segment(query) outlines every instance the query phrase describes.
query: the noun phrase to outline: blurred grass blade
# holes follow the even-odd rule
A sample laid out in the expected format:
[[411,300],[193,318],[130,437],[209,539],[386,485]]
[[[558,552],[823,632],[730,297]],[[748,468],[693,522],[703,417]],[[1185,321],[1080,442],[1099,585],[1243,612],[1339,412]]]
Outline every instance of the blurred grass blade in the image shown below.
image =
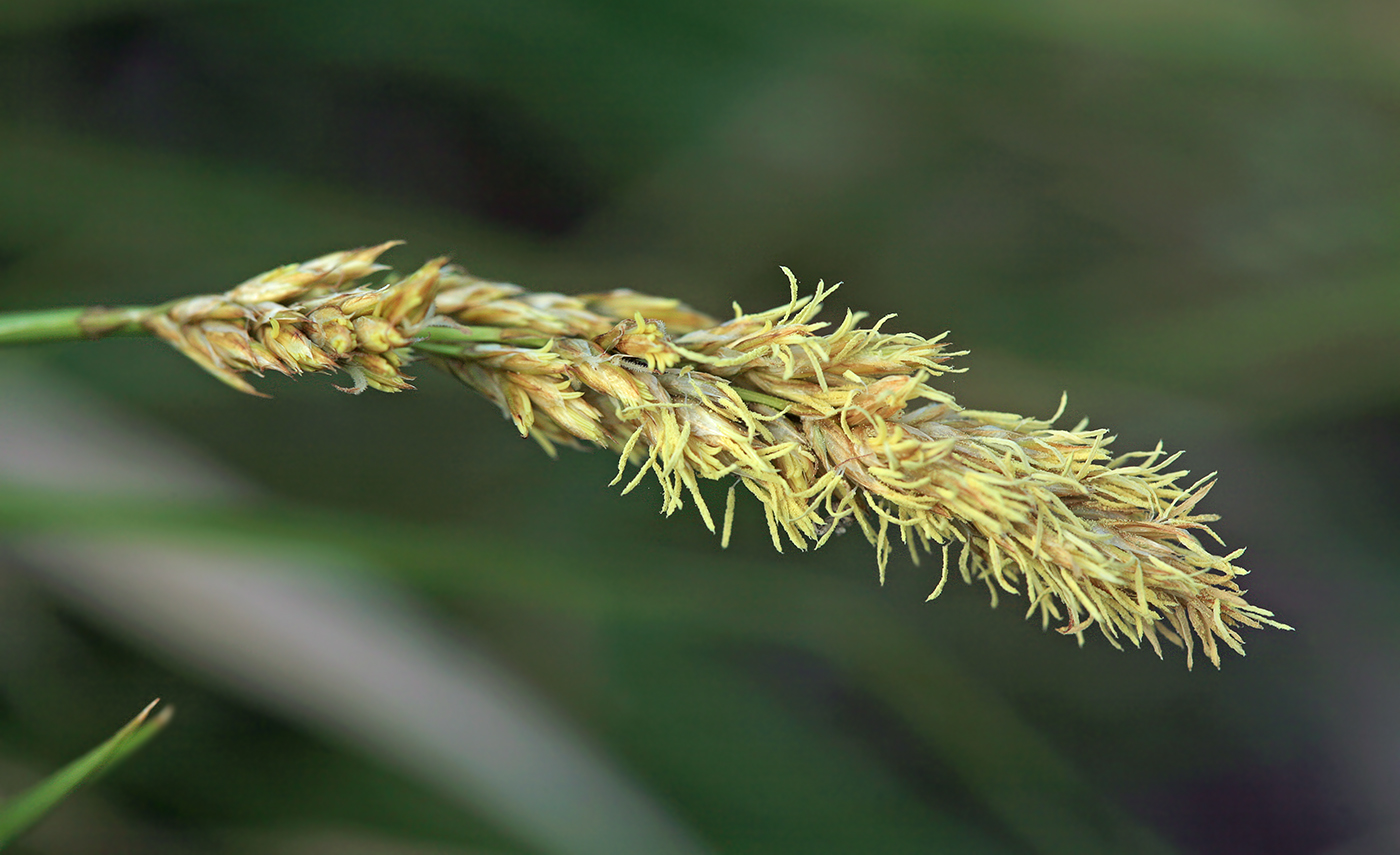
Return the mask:
[[173,707],[167,706],[152,718],[150,713],[158,703],[158,699],[153,701],[134,718],[99,746],[0,807],[0,849],[6,846],[33,826],[77,788],[95,779],[141,747],[168,723],[173,713]]
[[[270,549],[267,539],[210,545],[188,536],[166,539],[132,527],[116,538],[27,535],[8,544],[51,588],[129,633],[198,668],[290,719],[338,736],[356,751],[378,757],[491,820],[538,851],[568,855],[702,853],[708,850],[637,781],[478,645],[423,613],[417,601],[399,586],[376,580],[392,574],[330,541]],[[64,396],[58,382],[0,371],[0,432],[0,499],[9,493],[6,481],[25,481],[34,453],[55,461],[91,461],[74,469],[62,494],[65,505],[122,486],[122,505],[142,497],[177,495],[182,506],[208,507],[208,494],[230,519],[236,506],[216,502],[232,491],[211,477],[203,485],[165,476],[172,464],[142,473],[118,459],[181,458],[147,441],[148,455],[115,441],[111,419],[90,402]],[[35,492],[23,490],[21,502],[32,505]],[[202,465],[184,457],[186,469]]]
[[270,553],[264,548],[217,547],[134,536],[105,538],[28,536],[11,544],[36,577],[91,614],[238,691],[241,696],[404,771],[488,819],[535,851],[560,855],[700,855],[708,850],[631,776],[478,645],[430,618],[403,590],[373,581],[364,565],[331,550]]

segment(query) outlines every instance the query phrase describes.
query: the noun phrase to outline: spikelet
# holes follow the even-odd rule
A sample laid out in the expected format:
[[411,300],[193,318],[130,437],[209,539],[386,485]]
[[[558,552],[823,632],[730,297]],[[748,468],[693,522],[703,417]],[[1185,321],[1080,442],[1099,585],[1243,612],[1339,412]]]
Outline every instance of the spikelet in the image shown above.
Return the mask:
[[260,395],[241,375],[275,371],[290,375],[339,369],[348,372],[355,382],[346,391],[357,393],[368,387],[391,392],[412,388],[403,368],[411,356],[410,347],[431,315],[444,259],[433,260],[408,277],[376,289],[356,284],[366,277],[388,268],[377,263],[378,256],[398,242],[390,242],[376,246],[329,254],[300,264],[284,266],[255,277],[223,294],[187,298],[157,308],[142,319],[143,324],[217,378],[242,392]]
[[592,443],[620,453],[618,483],[629,461],[637,467],[624,493],[652,474],[663,488],[662,511],[670,515],[690,496],[711,531],[716,520],[698,490],[698,480],[734,478],[762,502],[774,546],[815,547],[853,523],[874,543],[881,579],[895,542],[903,542],[913,556],[938,549],[944,564],[931,600],[944,589],[954,549],[959,576],[987,584],[995,604],[1001,593],[1026,596],[1029,615],[1083,641],[1085,630],[1095,626],[1114,646],[1145,641],[1160,655],[1162,637],[1185,648],[1189,668],[1196,642],[1217,668],[1221,644],[1243,654],[1238,626],[1288,628],[1245,600],[1237,580],[1247,572],[1233,563],[1243,550],[1215,556],[1196,539],[1216,516],[1194,513],[1213,476],[1182,487],[1186,471],[1169,470],[1178,457],[1161,450],[1112,456],[1105,430],[1055,429],[1052,423],[1009,414],[967,410],[927,381],[952,370],[942,336],[931,339],[881,330],[889,318],[861,328],[862,314],[849,312],[834,329],[813,320],[834,287],[800,298],[794,278],[789,305],[716,323],[675,302],[623,292],[569,298],[483,281],[454,270],[443,276],[458,284],[439,298],[438,311],[462,322],[517,328],[550,340],[540,347],[469,343],[437,362],[500,405],[521,431],[545,445]]

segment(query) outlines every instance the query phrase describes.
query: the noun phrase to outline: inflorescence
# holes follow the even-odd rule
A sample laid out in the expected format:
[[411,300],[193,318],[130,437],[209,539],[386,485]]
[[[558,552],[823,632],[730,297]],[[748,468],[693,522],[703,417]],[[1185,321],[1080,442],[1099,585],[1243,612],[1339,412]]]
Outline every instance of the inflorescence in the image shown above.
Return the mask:
[[774,546],[816,547],[854,523],[875,546],[881,579],[896,539],[904,543],[916,562],[921,552],[940,551],[943,573],[930,599],[942,592],[953,565],[967,583],[980,578],[993,595],[1025,593],[1032,614],[1079,638],[1095,625],[1115,647],[1121,638],[1161,651],[1160,638],[1184,646],[1189,667],[1195,641],[1218,667],[1220,644],[1244,654],[1238,626],[1289,628],[1243,598],[1236,561],[1243,549],[1216,556],[1197,539],[1217,517],[1196,512],[1215,475],[1182,486],[1187,471],[1172,468],[1179,456],[1162,450],[1113,455],[1105,429],[1055,429],[1051,420],[964,409],[929,381],[952,370],[944,339],[883,331],[889,316],[862,328],[863,314],[850,312],[834,327],[814,320],[834,286],[801,298],[793,274],[788,305],[721,323],[674,300],[623,291],[566,297],[483,280],[439,259],[377,288],[364,284],[388,243],[272,270],[221,295],[188,298],[149,311],[141,322],[227,384],[256,395],[245,373],[345,370],[355,382],[346,391],[410,389],[407,363],[426,358],[498,404],[520,431],[546,447],[600,445],[620,454],[617,484],[630,463],[637,467],[624,493],[652,474],[663,488],[663,512],[670,515],[690,496],[712,532],[716,520],[697,487],[700,480],[731,479],[722,528],[727,543],[740,483],[762,503]]

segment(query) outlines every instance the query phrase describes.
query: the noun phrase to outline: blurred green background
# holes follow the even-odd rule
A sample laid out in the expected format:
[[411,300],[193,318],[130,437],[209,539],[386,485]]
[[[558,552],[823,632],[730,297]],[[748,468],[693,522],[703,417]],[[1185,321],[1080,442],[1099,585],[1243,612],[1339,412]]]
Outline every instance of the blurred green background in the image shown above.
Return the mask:
[[622,287],[681,298],[716,315],[785,301],[784,264],[806,283],[844,281],[830,307],[900,313],[889,328],[937,334],[970,351],[948,385],[965,406],[1048,415],[1068,390],[1068,416],[1115,429],[1118,449],[1183,448],[1192,471],[1223,473],[1207,504],[1227,544],[1248,546],[1250,598],[1299,630],[1246,633],[1249,657],[1186,672],[1180,652],[1116,651],[1095,635],[1082,648],[961,584],[925,605],[938,569],[897,555],[881,588],[870,547],[854,534],[811,554],[773,554],[756,504],[744,502],[727,552],[689,510],[664,521],[652,485],[619,497],[607,453],[544,455],[485,402],[426,370],[413,394],[342,396],[321,377],[262,381],[270,401],[237,395],[155,341],[116,340],[0,352],[0,794],[10,794],[94,745],[156,696],[179,709],[171,727],[124,766],[68,804],[15,850],[30,853],[928,853],[1379,853],[1400,851],[1400,584],[1394,546],[1400,460],[1400,11],[1382,0],[1299,3],[857,0],[401,0],[395,3],[204,0],[6,0],[0,7],[0,308],[142,303],[226,289],[265,268],[390,238],[409,241],[387,259],[405,269],[445,252],[479,275],[567,293]]

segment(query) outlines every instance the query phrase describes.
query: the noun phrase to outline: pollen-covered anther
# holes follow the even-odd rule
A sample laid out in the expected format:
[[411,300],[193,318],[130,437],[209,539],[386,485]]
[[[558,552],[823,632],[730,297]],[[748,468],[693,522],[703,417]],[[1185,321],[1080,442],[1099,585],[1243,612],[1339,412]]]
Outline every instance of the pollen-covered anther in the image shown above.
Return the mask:
[[[881,578],[897,540],[913,555],[937,549],[967,582],[982,580],[992,596],[1025,595],[1030,612],[1078,637],[1095,626],[1115,645],[1125,638],[1160,651],[1160,638],[1186,646],[1189,665],[1195,640],[1213,663],[1221,645],[1239,650],[1238,626],[1280,626],[1269,613],[1246,603],[1233,580],[1244,572],[1232,563],[1239,554],[1213,555],[1191,534],[1214,518],[1191,513],[1210,481],[1182,488],[1162,451],[1111,458],[1104,431],[1055,429],[1050,422],[1004,413],[965,410],[929,381],[953,370],[944,338],[883,331],[888,317],[862,329],[862,314],[849,311],[834,329],[813,319],[834,287],[800,298],[795,280],[788,305],[721,323],[698,323],[688,309],[626,292],[584,296],[584,306],[557,295],[534,295],[476,280],[453,289],[450,314],[463,323],[492,319],[516,333],[551,338],[548,361],[538,365],[495,344],[469,347],[447,364],[454,373],[507,407],[522,431],[601,441],[639,468],[624,490],[653,475],[662,487],[662,511],[672,514],[690,495],[712,527],[698,481],[733,477],[761,501],[774,545],[817,546],[854,521],[875,546]],[[571,419],[576,402],[585,402],[599,418]],[[528,402],[532,423],[510,398]],[[557,393],[567,387],[583,393],[578,400]],[[550,376],[523,381],[524,369]],[[547,400],[554,417],[542,417]]]

